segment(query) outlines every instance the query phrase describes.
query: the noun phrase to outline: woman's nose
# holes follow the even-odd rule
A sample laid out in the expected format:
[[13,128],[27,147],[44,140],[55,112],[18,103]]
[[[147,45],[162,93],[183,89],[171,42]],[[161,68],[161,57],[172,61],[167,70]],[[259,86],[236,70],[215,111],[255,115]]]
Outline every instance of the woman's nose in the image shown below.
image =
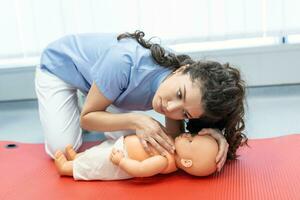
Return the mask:
[[175,111],[181,108],[182,104],[181,106],[181,102],[177,101],[169,101],[167,104],[166,110],[169,112]]

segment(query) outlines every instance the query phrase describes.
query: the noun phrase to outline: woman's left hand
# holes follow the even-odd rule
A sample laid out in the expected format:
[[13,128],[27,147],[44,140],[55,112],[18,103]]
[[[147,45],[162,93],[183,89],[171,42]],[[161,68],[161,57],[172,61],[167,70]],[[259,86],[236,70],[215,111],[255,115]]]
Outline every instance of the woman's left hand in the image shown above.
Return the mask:
[[217,168],[218,173],[222,168],[224,165],[226,161],[228,149],[229,148],[229,144],[227,142],[225,138],[222,134],[220,130],[217,129],[205,128],[198,132],[198,135],[209,135],[216,139],[217,142],[219,146],[219,150],[216,158]]

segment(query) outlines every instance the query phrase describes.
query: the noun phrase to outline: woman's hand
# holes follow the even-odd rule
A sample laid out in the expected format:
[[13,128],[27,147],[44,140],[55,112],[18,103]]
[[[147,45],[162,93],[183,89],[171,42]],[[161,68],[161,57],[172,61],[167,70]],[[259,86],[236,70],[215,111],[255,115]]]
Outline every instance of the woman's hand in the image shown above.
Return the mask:
[[135,126],[136,132],[136,134],[139,138],[144,148],[147,153],[152,154],[152,153],[148,145],[149,142],[161,155],[166,156],[167,151],[171,152],[169,153],[174,153],[175,148],[174,143],[168,136],[166,133],[166,128],[162,126],[159,122],[152,118],[146,115],[145,115],[134,113],[137,114],[135,120],[136,128]]
[[216,139],[218,143],[219,147],[219,150],[216,159],[217,166],[217,170],[220,171],[225,163],[226,162],[227,154],[229,146],[225,138],[222,134],[220,130],[217,129],[205,128],[198,132],[198,135],[209,135]]

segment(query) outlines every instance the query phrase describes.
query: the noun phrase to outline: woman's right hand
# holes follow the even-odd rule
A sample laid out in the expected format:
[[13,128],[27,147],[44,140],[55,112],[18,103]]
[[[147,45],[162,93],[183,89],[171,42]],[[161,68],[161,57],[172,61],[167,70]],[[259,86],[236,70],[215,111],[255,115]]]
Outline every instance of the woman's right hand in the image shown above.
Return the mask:
[[166,133],[166,128],[161,125],[158,121],[146,115],[135,113],[135,126],[136,134],[139,138],[144,148],[147,153],[152,154],[152,153],[148,145],[149,142],[161,155],[166,156],[167,154],[166,150],[172,154],[173,154],[175,149],[174,142],[170,139]]

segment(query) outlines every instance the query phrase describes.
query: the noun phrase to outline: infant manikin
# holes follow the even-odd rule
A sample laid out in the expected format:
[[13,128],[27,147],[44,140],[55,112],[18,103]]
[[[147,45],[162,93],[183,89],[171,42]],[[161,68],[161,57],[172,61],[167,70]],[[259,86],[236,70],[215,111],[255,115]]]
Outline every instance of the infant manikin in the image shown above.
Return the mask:
[[176,152],[165,156],[160,155],[155,149],[150,146],[150,148],[153,154],[149,155],[144,149],[136,135],[131,135],[123,136],[116,140],[107,140],[98,145],[91,148],[81,153],[77,154],[71,146],[67,146],[65,152],[65,156],[61,151],[57,151],[55,155],[55,163],[60,175],[71,176],[76,180],[116,180],[127,179],[135,177],[147,177],[159,174],[167,174],[175,171],[179,168],[192,175],[197,176],[206,176],[216,172],[216,156],[218,152],[218,145],[214,138],[208,135],[197,135],[193,136],[188,133],[184,133],[175,138],[175,146]]

